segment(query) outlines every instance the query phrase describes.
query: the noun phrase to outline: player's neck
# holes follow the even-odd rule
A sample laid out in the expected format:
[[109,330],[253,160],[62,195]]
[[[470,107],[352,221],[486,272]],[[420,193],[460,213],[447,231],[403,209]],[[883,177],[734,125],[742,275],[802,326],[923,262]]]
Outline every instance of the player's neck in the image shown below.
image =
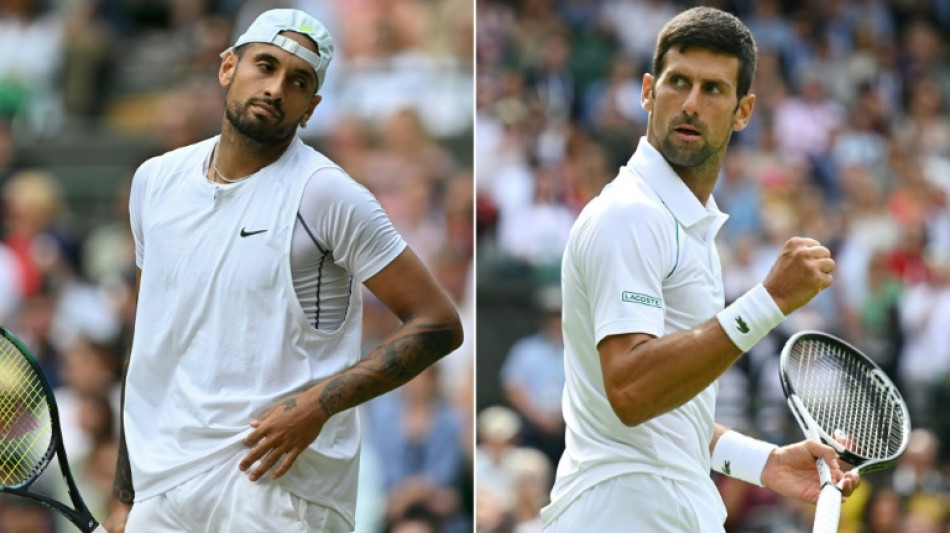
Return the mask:
[[701,204],[705,206],[709,199],[715,187],[718,178],[719,168],[717,164],[714,168],[705,168],[706,166],[690,168],[676,166],[671,163],[671,167],[695,196]]
[[219,142],[215,149],[217,170],[228,180],[237,180],[255,173],[274,162],[286,151],[293,140],[293,136],[281,143],[270,145],[263,145],[247,138],[236,131],[225,121]]
[[[662,155],[669,166],[680,178],[702,205],[706,205],[715,187],[724,155],[720,153],[714,157],[711,157],[699,166],[689,167],[677,165]],[[647,140],[655,150],[663,154],[660,143],[648,125]]]

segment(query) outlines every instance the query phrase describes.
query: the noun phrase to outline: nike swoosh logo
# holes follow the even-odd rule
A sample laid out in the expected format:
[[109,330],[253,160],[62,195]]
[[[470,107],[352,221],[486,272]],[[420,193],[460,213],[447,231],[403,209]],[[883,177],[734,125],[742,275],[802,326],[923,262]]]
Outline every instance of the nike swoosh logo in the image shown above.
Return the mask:
[[251,231],[247,231],[246,228],[242,228],[240,235],[242,237],[247,237],[253,235],[259,234],[268,231],[267,229]]

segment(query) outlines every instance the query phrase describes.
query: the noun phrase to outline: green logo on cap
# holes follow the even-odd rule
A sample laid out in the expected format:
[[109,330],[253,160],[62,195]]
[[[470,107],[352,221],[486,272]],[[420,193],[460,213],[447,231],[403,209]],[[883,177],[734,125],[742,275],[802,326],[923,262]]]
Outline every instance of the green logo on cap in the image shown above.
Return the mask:
[[308,25],[304,24],[303,24],[299,27],[300,31],[306,32],[315,33],[314,29]]

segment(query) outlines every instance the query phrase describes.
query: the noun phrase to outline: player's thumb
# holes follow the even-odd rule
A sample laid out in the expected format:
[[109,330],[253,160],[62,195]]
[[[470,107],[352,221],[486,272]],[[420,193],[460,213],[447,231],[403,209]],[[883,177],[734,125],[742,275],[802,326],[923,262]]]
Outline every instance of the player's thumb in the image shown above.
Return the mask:
[[836,451],[830,446],[814,440],[807,440],[806,445],[812,456],[816,458],[821,458],[833,469],[837,469],[839,468]]

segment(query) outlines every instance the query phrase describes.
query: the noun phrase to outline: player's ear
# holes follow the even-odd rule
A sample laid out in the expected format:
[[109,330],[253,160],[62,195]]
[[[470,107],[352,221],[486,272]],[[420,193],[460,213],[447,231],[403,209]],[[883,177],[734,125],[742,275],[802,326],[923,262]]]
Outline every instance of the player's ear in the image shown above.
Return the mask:
[[739,101],[734,118],[733,127],[733,131],[741,131],[747,126],[751,118],[756,100],[756,96],[750,93],[742,97]]
[[239,58],[233,50],[230,50],[225,53],[219,68],[219,82],[221,86],[226,88],[229,87],[233,78]]
[[654,84],[655,80],[651,74],[645,73],[643,77],[641,97],[641,107],[648,112],[652,112],[654,106],[655,90]]
[[307,123],[312,115],[315,109],[319,104],[322,100],[322,96],[317,94],[312,97],[310,105],[307,111],[301,119],[299,123],[301,128],[305,128]]

